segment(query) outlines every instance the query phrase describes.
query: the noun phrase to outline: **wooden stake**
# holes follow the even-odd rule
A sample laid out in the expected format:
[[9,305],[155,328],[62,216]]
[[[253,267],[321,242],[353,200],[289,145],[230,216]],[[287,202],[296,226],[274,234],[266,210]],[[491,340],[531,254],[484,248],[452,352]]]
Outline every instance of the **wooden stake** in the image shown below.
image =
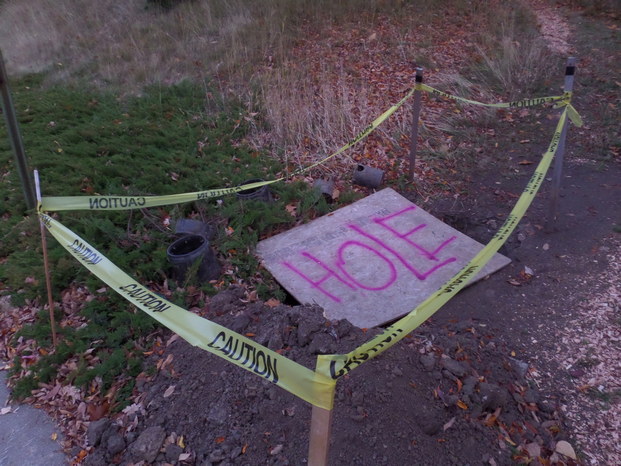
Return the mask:
[[309,466],[326,466],[327,464],[330,442],[332,418],[332,410],[327,410],[313,405],[312,411],[310,440],[309,451],[309,458],[308,462]]
[[[42,244],[44,264],[44,268],[46,283],[51,330],[52,332],[52,343],[54,348],[56,348],[57,342],[56,328],[55,324],[54,309],[54,303],[52,293],[51,280],[49,268],[49,263],[47,251],[46,230],[43,222],[39,219]],[[34,169],[34,174],[35,182],[37,203],[40,204],[41,200],[40,186],[39,181],[38,171]]]

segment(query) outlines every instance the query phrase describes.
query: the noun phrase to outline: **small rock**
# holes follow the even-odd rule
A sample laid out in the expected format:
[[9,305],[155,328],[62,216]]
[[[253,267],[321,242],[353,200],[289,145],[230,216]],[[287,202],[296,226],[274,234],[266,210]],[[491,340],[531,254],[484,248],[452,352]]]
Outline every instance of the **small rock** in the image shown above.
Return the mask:
[[508,394],[507,390],[494,384],[486,383],[481,383],[479,386],[482,404],[482,411],[493,411],[499,408],[503,408],[507,404],[508,398]]
[[100,450],[96,450],[87,456],[84,465],[87,466],[108,466],[109,462],[106,460],[105,453]]
[[574,460],[576,460],[576,456],[575,452],[573,448],[567,441],[562,440],[558,442],[557,443],[555,449],[556,452],[561,454]]
[[183,448],[175,444],[171,444],[166,446],[165,451],[165,455],[166,461],[173,464],[177,462],[179,458],[179,455],[183,453]]
[[554,405],[545,400],[541,401],[541,400],[537,402],[537,404],[538,408],[543,412],[548,414],[552,414],[555,410]]
[[512,358],[510,356],[509,360],[511,365],[513,369],[520,378],[524,378],[528,370],[529,366],[529,364],[514,358]]
[[224,460],[226,455],[224,453],[222,449],[217,449],[210,453],[208,458],[211,463],[216,463]]
[[212,406],[207,414],[207,420],[220,424],[224,423],[228,419],[229,415],[229,409],[227,405],[221,402],[219,402]]
[[338,321],[336,325],[336,332],[339,338],[342,338],[350,334],[353,328],[353,326],[348,320],[344,319]]
[[218,312],[225,311],[225,306],[227,309],[231,305],[237,302],[243,295],[243,290],[232,287],[227,290],[222,291],[210,298],[209,307],[211,311]]
[[539,395],[536,391],[532,389],[528,389],[524,394],[524,401],[527,403],[536,403],[539,399]]
[[145,461],[149,463],[153,462],[157,456],[166,435],[165,430],[159,426],[153,426],[144,430],[139,436],[136,441],[131,444],[129,448],[134,459],[138,461]]
[[536,458],[540,456],[541,454],[541,448],[538,444],[533,442],[533,443],[526,444],[524,447],[528,454],[531,458]]
[[465,376],[468,372],[468,368],[464,364],[449,357],[443,357],[441,360],[441,366],[451,373],[457,377],[461,377]]
[[437,419],[429,417],[421,419],[420,424],[421,428],[426,435],[432,436],[436,434],[440,431],[443,426],[443,423]]
[[274,456],[280,454],[282,451],[284,447],[282,444],[279,444],[274,447],[274,448],[270,450],[270,455]]
[[334,346],[334,338],[328,334],[324,333],[317,333],[313,338],[309,346],[309,352],[312,354],[328,354],[334,352],[333,348]]
[[112,435],[107,439],[107,444],[106,448],[109,455],[114,456],[121,452],[125,449],[126,445],[124,438],[120,434],[116,433]]
[[354,391],[352,394],[352,398],[351,400],[353,405],[358,406],[363,404],[364,400],[364,396],[363,392],[359,391]]
[[299,322],[297,335],[298,341],[300,346],[306,346],[311,340],[313,335],[317,332],[322,329],[323,325],[323,321],[319,318],[312,314],[308,315],[313,317],[308,319],[304,319]]
[[111,423],[110,419],[104,418],[91,422],[88,428],[87,433],[87,438],[89,446],[96,446],[100,443],[103,433],[107,430]]
[[392,372],[394,376],[399,377],[403,375],[403,371],[398,367],[395,367]]
[[423,367],[425,371],[432,371],[436,363],[436,359],[434,355],[432,354],[425,354],[420,357],[420,362]]
[[577,378],[581,377],[586,374],[585,370],[581,369],[582,368],[579,368],[575,369],[570,369],[569,372],[570,376]]
[[471,376],[467,376],[463,381],[462,394],[465,396],[471,396],[478,381],[477,377]]
[[242,447],[236,446],[231,452],[230,456],[229,456],[231,460],[233,460],[242,454]]
[[231,330],[232,330],[238,333],[242,333],[250,323],[251,321],[250,317],[245,314],[241,314],[236,317],[231,325]]
[[473,327],[473,325],[472,321],[466,320],[459,322],[455,324],[455,330],[459,332],[463,332]]
[[282,335],[280,331],[275,331],[269,339],[267,347],[275,351],[280,349],[284,347]]

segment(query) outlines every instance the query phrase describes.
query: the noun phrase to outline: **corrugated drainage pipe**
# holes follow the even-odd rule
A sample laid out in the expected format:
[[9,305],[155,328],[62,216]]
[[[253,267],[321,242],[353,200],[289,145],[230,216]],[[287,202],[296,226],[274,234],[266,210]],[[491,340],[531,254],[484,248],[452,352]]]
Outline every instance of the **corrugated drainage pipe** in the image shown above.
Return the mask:
[[172,243],[167,250],[167,260],[173,265],[174,277],[177,281],[184,281],[190,267],[198,261],[200,261],[197,272],[197,277],[200,283],[207,281],[216,279],[220,276],[221,269],[208,240],[200,235],[190,234],[181,237]]

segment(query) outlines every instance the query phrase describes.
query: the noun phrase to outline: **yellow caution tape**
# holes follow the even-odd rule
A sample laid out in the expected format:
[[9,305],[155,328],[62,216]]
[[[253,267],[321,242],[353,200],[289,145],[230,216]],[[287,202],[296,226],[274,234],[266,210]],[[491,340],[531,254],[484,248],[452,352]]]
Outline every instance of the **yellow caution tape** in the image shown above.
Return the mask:
[[141,285],[115,265],[92,246],[59,222],[40,212],[39,216],[52,235],[86,268],[127,300],[176,333],[190,343],[214,354],[247,370],[275,384],[314,405],[326,409],[332,409],[335,380],[303,366],[239,334],[190,312],[176,305]]
[[575,109],[570,103],[568,103],[566,109],[567,107],[567,115],[574,125],[578,127],[582,127],[583,126],[583,122],[581,117]]
[[463,268],[437,291],[407,315],[394,324],[385,329],[381,334],[347,354],[337,355],[318,355],[317,371],[335,380],[349,372],[364,362],[378,355],[399,341],[419,326],[436,312],[470,281],[486,264],[505,242],[524,215],[533,200],[545,177],[558,146],[563,127],[567,120],[568,108],[566,107],[562,114],[548,148],[520,197],[504,223],[488,244]]
[[[461,290],[485,265],[506,241],[521,219],[532,202],[545,177],[558,146],[562,130],[573,107],[566,105],[549,146],[519,199],[504,223],[489,243],[460,271],[437,291],[406,316],[388,328],[381,334],[349,353],[341,355],[320,355],[317,360],[317,369],[313,371],[239,334],[190,312],[174,304],[138,283],[85,241],[60,223],[42,212],[45,207],[43,203],[38,204],[39,216],[52,235],[85,267],[123,297],[192,344],[223,358],[275,384],[314,405],[328,410],[332,409],[335,384],[337,379],[386,350],[419,326]],[[247,185],[243,189],[265,185],[271,182],[261,182]],[[575,119],[580,116],[573,110]],[[182,195],[168,196],[176,199]]]
[[255,182],[235,187],[218,189],[170,195],[156,196],[59,196],[43,197],[41,203],[42,210],[47,212],[54,211],[85,210],[128,210],[189,202],[208,199],[253,189],[281,181],[283,177],[275,180]]
[[496,108],[518,108],[535,106],[555,102],[560,102],[562,106],[569,104],[571,97],[571,93],[567,92],[559,96],[554,96],[523,99],[510,102],[489,104],[468,99],[449,94],[422,83],[420,83],[415,86],[420,90],[428,92],[434,95],[439,96],[453,100],[475,105]]
[[[158,196],[56,196],[44,197],[41,202],[43,211],[96,210],[128,210],[183,203],[208,199],[236,193],[246,190],[254,189],[284,180],[286,176],[274,180],[251,183],[241,186],[229,188],[222,188],[181,194]],[[449,94],[422,83],[418,83],[398,102],[384,112],[346,144],[333,153],[310,165],[294,171],[288,176],[299,175],[327,162],[358,143],[365,138],[385,121],[413,95],[415,91],[423,91],[453,100],[476,105],[499,108],[518,108],[545,104],[551,102],[558,102],[560,106],[570,106],[569,118],[578,126],[583,125],[580,116],[570,104],[571,93],[567,92],[563,95],[528,99],[504,103],[489,104],[467,99]]]
[[[273,180],[252,183],[232,188],[225,188],[163,196],[53,196],[41,198],[42,210],[47,212],[56,211],[83,210],[127,210],[176,204],[213,198],[248,190],[275,183],[284,180],[286,176]],[[365,138],[387,119],[413,95],[416,88],[412,88],[401,100],[384,112],[350,141],[335,152],[313,164],[294,171],[288,176],[296,176],[320,165],[335,157],[356,144]]]

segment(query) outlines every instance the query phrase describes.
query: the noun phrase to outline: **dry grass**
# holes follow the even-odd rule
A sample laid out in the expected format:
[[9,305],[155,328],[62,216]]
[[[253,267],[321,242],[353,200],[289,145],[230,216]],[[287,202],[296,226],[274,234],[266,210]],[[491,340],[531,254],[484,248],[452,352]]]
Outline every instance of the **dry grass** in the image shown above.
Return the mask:
[[481,57],[484,65],[479,74],[479,79],[493,89],[510,97],[515,98],[526,93],[535,91],[543,86],[554,73],[558,73],[558,67],[554,66],[554,57],[537,27],[537,18],[527,5],[521,3],[521,6],[499,15],[496,31],[491,35],[484,38],[478,48]]
[[[412,70],[413,58],[434,54],[433,39],[421,35],[422,26],[432,24],[443,26],[451,22],[480,26],[467,34],[479,44],[488,85],[518,92],[539,79],[550,67],[542,66],[546,50],[536,38],[525,40],[517,24],[524,21],[523,17],[497,14],[508,9],[499,2],[455,0],[422,0],[418,1],[386,0],[333,2],[326,0],[198,0],[182,3],[168,11],[146,8],[146,0],[97,0],[15,0],[0,4],[0,42],[10,74],[48,71],[48,82],[71,82],[111,88],[120,93],[139,93],[147,84],[167,85],[190,79],[227,97],[232,95],[247,106],[246,118],[258,122],[252,143],[271,148],[273,154],[295,165],[314,161],[338,148],[400,97],[399,93],[411,85],[411,79],[386,79],[396,88],[386,90],[371,82],[363,67],[378,67],[381,73],[403,72],[403,62]],[[383,141],[397,144],[409,131],[409,117],[404,113],[394,116],[394,124],[379,131]],[[313,42],[320,63],[299,52],[299,44]],[[501,23],[490,37],[486,32],[490,23]],[[503,37],[500,47],[487,47],[499,36]]]

